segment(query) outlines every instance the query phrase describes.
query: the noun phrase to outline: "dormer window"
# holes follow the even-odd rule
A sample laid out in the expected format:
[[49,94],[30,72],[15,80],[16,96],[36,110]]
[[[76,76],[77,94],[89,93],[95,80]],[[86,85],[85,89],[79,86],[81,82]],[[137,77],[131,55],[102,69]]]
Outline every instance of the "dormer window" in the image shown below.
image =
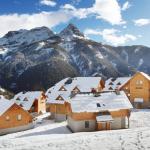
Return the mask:
[[113,88],[111,87],[109,87],[109,90],[113,90]]
[[67,91],[63,85],[59,90],[60,91]]
[[65,100],[62,98],[63,97],[59,95],[56,99],[57,100]]
[[80,91],[77,86],[72,90],[72,91],[76,93],[80,92]]
[[121,85],[120,81],[119,83],[118,81],[117,85]]
[[23,101],[28,101],[27,97],[25,97]]
[[16,100],[19,101],[20,101],[20,98],[18,96]]
[[109,85],[114,85],[113,82],[110,82]]
[[23,107],[22,103],[21,105],[20,103],[20,107]]

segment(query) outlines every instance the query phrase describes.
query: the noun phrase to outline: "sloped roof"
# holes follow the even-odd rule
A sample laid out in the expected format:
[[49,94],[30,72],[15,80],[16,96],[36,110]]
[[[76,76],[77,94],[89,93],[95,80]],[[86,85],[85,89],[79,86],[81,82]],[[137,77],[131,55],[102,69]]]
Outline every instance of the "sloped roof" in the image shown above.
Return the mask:
[[15,102],[2,98],[0,100],[0,116],[4,114],[14,103]]
[[42,93],[41,91],[30,91],[25,93],[21,92],[15,95],[13,99],[10,101],[12,101],[19,105],[22,105],[23,109],[27,110],[31,110],[30,109],[33,104],[36,98],[38,100],[40,97]]
[[[48,98],[47,99],[47,103],[60,103],[58,102],[60,101],[55,99],[60,95],[64,100],[69,100],[70,98],[71,92],[76,86],[80,91],[81,92],[90,92],[91,90],[91,88],[97,88],[98,85],[101,79],[101,77],[74,77],[76,78],[66,78],[62,80],[56,84],[51,88],[47,90],[46,94]],[[63,86],[66,90],[67,91],[59,91],[59,89]],[[71,79],[71,83],[68,83],[67,85],[67,81],[69,80]],[[59,102],[62,103],[62,101]]]
[[138,72],[140,73],[149,80],[150,80],[150,76],[147,74],[143,72]]
[[[107,81],[106,79],[105,85],[105,89],[104,87],[103,91],[109,91],[110,89],[109,90],[110,86],[113,90],[118,89],[121,87],[131,79],[131,77],[119,77],[115,79],[111,78],[110,77]],[[112,85],[109,84],[112,83]]]
[[[72,112],[78,112],[76,113],[83,112],[92,112],[109,111],[114,110],[127,109],[131,109],[132,107],[132,106],[129,100],[126,95],[122,90],[119,95],[114,92],[101,93],[100,96],[96,97],[93,96],[93,94],[78,94],[70,100],[70,101]],[[97,106],[97,103],[99,103],[100,107]]]

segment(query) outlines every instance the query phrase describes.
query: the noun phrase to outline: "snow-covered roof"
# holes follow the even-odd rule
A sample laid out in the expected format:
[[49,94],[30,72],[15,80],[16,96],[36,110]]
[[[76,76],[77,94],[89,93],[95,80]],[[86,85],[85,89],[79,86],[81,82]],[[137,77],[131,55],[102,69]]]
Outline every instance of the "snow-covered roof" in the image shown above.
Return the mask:
[[107,80],[106,80],[105,84],[105,88],[102,90],[106,91],[118,89],[121,87],[131,79],[131,77],[120,77],[116,78],[110,78]]
[[30,91],[28,92],[24,92],[26,93],[22,92],[21,92],[17,94],[16,94],[12,100],[13,101],[19,105],[20,105],[26,110],[30,110],[30,109],[32,106],[34,102],[34,101],[39,99],[42,93],[41,91]]
[[140,72],[141,74],[149,80],[150,80],[150,76],[147,74],[143,72]]
[[[77,77],[73,78],[66,78],[62,80],[49,89],[47,90],[46,94],[48,98],[47,99],[47,103],[60,103],[58,102],[62,103],[62,101],[65,100],[63,101],[68,101],[70,99],[71,91],[75,88],[79,89],[81,93],[82,92],[91,92],[91,88],[97,88],[100,81],[101,81],[101,77]],[[58,96],[60,96],[64,99],[63,100],[60,100],[56,100]],[[60,90],[61,87],[65,88],[65,91]]]
[[93,94],[78,94],[70,100],[72,112],[94,112],[107,111],[123,109],[131,109],[132,107],[132,106],[125,93],[123,92],[125,91],[120,91],[119,95],[114,92],[111,92],[101,93],[100,96],[95,97]]
[[2,98],[0,100],[0,116],[6,112],[14,103],[15,102]]
[[113,119],[111,115],[98,115],[96,118],[97,122],[102,122],[113,121]]

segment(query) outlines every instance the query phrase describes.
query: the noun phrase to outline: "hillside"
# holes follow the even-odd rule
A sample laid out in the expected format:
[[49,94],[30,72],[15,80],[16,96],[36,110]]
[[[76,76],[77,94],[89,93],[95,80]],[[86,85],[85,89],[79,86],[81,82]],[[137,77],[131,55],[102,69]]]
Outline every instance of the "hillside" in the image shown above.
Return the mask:
[[4,37],[0,38],[0,85],[7,89],[12,91],[16,93],[23,90],[45,90],[63,78],[70,76],[72,77],[77,76],[90,76],[94,75],[101,76],[105,78],[121,76],[127,76],[132,74],[138,70],[150,73],[150,67],[148,62],[150,57],[150,48],[143,46],[129,46],[115,47],[96,42],[88,39],[79,30],[79,29],[72,24],[69,24],[65,29],[58,34],[54,34],[49,28],[43,27],[35,28],[31,30],[27,30],[11,31],[7,33]]
[[2,88],[1,86],[0,89],[0,99],[2,95],[3,96],[7,99],[11,99],[14,95],[13,93],[7,90]]

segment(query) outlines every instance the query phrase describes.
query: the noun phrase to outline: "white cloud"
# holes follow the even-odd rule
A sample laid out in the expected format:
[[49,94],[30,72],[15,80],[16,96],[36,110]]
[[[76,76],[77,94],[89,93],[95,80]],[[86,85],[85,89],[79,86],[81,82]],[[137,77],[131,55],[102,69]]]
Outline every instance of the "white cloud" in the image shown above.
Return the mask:
[[56,2],[52,0],[41,0],[40,3],[40,4],[49,6],[54,7],[56,4]]
[[87,29],[84,31],[85,35],[89,36],[87,35],[95,35],[102,36],[103,40],[106,41],[106,42],[111,44],[115,46],[122,45],[123,45],[128,42],[131,41],[133,41],[137,39],[134,35],[128,34],[123,35],[119,35],[120,31],[119,31],[115,29],[104,29],[103,31],[90,29]]
[[97,30],[87,28],[87,29],[84,30],[84,34],[87,35],[102,35],[102,32],[101,31],[96,29]]
[[[36,13],[32,14],[18,14],[16,13],[14,14],[0,15],[0,22],[1,20],[0,27],[0,36],[4,35],[5,34],[9,31],[13,30],[26,29],[30,29],[36,27],[45,26],[50,27],[50,28],[60,24],[61,23],[65,23],[69,21],[73,18],[76,18],[81,19],[89,17],[90,15],[94,15],[98,19],[102,19],[112,24],[113,25],[115,25],[123,23],[122,17],[121,14],[121,9],[117,1],[118,0],[95,0],[95,2],[92,7],[86,8],[76,8],[72,5],[71,4],[67,4],[63,6],[61,6],[59,10],[55,11],[45,12]],[[55,4],[54,5],[55,2],[51,0],[41,0],[40,2],[44,4],[54,6]],[[50,2],[54,2],[53,4]]]
[[135,25],[137,26],[141,26],[150,25],[150,19],[147,19],[144,18],[140,19],[134,20]]
[[78,8],[78,9],[73,6],[74,5],[68,4],[63,5],[65,6],[61,6],[61,10],[62,9],[67,13],[71,15],[69,16],[75,17],[80,19],[87,18],[87,16],[91,13],[89,9],[87,8]]
[[21,15],[17,14],[1,15],[0,18],[1,21],[0,26],[0,36],[2,36],[8,32],[9,31],[17,30],[22,29],[30,29],[36,27],[45,26],[50,27],[50,28],[55,26],[61,23],[64,23],[70,20],[71,19],[70,15],[61,10],[60,10],[56,12],[43,12],[35,14],[23,14]]
[[131,6],[131,4],[127,1],[123,4],[122,9],[124,11],[130,8]]
[[94,14],[95,12],[97,16],[96,15],[97,19],[103,19],[112,24],[113,25],[125,23],[122,19],[121,13],[121,9],[117,0],[95,0],[95,3],[91,9],[91,10]]
[[65,5],[60,8],[62,8],[71,12],[69,13],[73,15],[73,16],[82,19],[80,18],[85,18],[89,16],[90,15],[95,15],[97,19],[102,19],[112,24],[112,25],[116,25],[123,24],[126,22],[124,21],[123,20],[121,14],[121,9],[117,0],[95,0],[95,2],[92,7],[86,8],[76,8],[70,4],[65,4]]
[[76,9],[73,5],[69,4],[66,4],[63,6],[60,7],[67,10],[76,10]]

